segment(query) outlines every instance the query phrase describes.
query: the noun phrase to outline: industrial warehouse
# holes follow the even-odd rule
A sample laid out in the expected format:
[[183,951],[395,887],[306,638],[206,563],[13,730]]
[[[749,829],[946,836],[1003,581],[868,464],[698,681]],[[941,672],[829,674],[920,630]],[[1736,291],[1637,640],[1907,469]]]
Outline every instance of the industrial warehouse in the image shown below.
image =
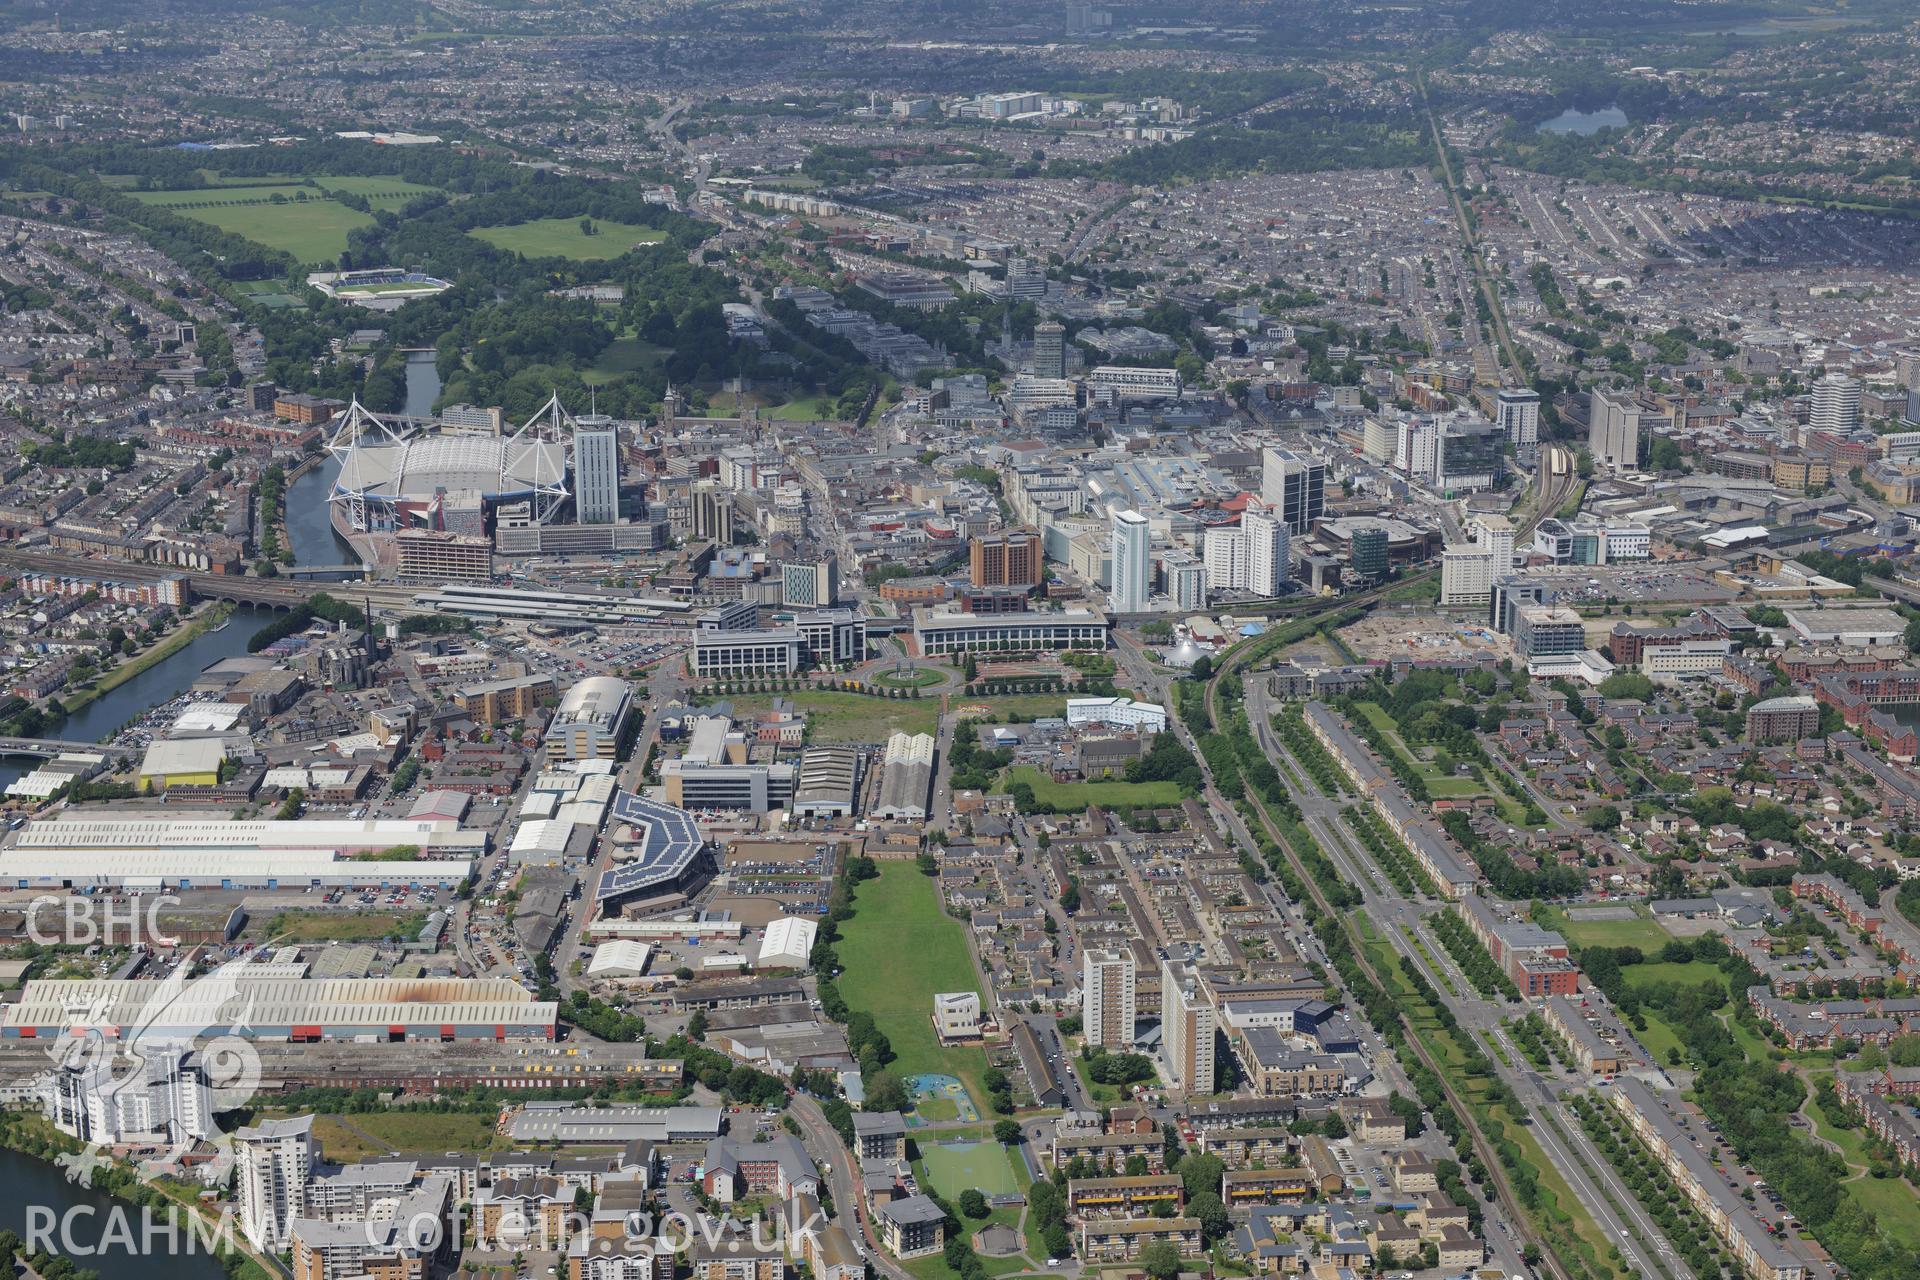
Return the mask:
[[[298,821],[238,820],[198,813],[118,819],[95,817],[83,812],[32,820],[0,854],[0,883],[18,888],[67,887],[160,888],[392,887],[453,888],[469,879],[473,861],[488,852],[487,832],[460,829],[446,820],[342,819]],[[398,849],[417,850],[420,857],[365,859]]]
[[285,976],[281,971],[251,979],[242,965],[226,967],[203,979],[179,985],[134,979],[32,980],[0,1023],[0,1038],[48,1039],[79,1031],[120,1039],[131,1035],[188,1041],[196,1037],[230,1035],[249,1039],[305,1042],[351,1040],[554,1040],[557,1027],[557,1004],[535,1000],[522,986],[506,978],[310,980]]

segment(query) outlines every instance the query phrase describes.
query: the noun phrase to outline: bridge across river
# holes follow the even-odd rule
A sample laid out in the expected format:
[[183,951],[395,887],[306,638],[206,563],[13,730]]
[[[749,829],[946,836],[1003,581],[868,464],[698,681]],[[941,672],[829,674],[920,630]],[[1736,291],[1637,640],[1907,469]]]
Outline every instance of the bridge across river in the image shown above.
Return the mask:
[[[341,582],[295,581],[287,577],[269,578],[184,571],[176,567],[141,561],[102,561],[48,552],[0,548],[0,564],[49,574],[118,579],[129,582],[155,581],[185,574],[195,597],[288,611],[312,596],[329,590],[346,594]],[[414,602],[421,587],[355,583],[350,587],[353,598],[369,600],[377,612],[409,614],[434,612]],[[320,566],[341,572],[364,573],[361,566]]]
[[129,753],[126,749],[100,743],[38,738],[10,737],[0,736],[0,756],[32,756],[44,758],[53,758],[65,753],[82,752],[104,754],[117,759],[126,757]]

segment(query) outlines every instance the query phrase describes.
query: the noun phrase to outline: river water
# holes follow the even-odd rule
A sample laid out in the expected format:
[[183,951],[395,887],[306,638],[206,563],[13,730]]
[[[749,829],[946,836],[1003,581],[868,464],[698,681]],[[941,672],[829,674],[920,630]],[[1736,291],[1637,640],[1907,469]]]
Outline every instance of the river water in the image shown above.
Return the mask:
[[[99,741],[113,734],[157,704],[171,700],[187,690],[203,669],[217,661],[246,653],[250,637],[275,616],[268,610],[245,607],[234,609],[225,627],[199,635],[193,642],[79,710],[49,732],[51,736],[70,741]],[[0,790],[33,769],[37,761],[20,757],[0,757]]]
[[[29,1207],[46,1207],[68,1226],[79,1264],[110,1278],[138,1273],[145,1280],[224,1280],[225,1270],[205,1252],[187,1253],[183,1232],[175,1237],[155,1232],[152,1250],[141,1249],[139,1210],[68,1182],[55,1165],[0,1148],[0,1228],[27,1235]],[[183,694],[207,665],[246,653],[249,639],[275,616],[270,610],[237,607],[224,627],[201,634],[190,644],[69,717],[52,733],[69,741],[100,741],[157,705]],[[331,528],[327,500],[339,471],[339,462],[331,456],[296,481],[287,494],[287,532],[298,565],[355,563],[359,556]],[[432,352],[408,356],[406,414],[428,416],[441,388]],[[0,790],[35,766],[33,758],[0,757]],[[132,1223],[133,1249],[125,1248],[119,1225]]]
[[360,556],[349,543],[335,532],[331,523],[328,500],[341,468],[339,459],[328,454],[319,464],[296,479],[287,491],[286,510],[287,535],[298,566],[359,564]]
[[424,418],[432,415],[434,403],[442,391],[442,381],[437,372],[437,359],[434,351],[413,351],[408,353],[405,372],[406,391],[404,412],[407,416]]
[[[333,530],[328,501],[341,468],[339,460],[328,454],[319,465],[301,475],[288,490],[286,510],[287,533],[297,566],[352,565],[362,562],[359,553]],[[432,351],[415,351],[407,355],[405,413],[409,417],[429,417],[442,386]]]
[[151,1249],[142,1249],[142,1210],[67,1181],[62,1171],[52,1164],[15,1151],[0,1149],[0,1229],[10,1229],[27,1239],[31,1213],[39,1224],[53,1223],[50,1244],[56,1252],[65,1253],[64,1243],[72,1243],[74,1261],[110,1280],[136,1275],[145,1280],[224,1280],[225,1269],[195,1241],[195,1252],[188,1253],[187,1228],[183,1210],[178,1231],[169,1237],[164,1218],[157,1221],[148,1237]]

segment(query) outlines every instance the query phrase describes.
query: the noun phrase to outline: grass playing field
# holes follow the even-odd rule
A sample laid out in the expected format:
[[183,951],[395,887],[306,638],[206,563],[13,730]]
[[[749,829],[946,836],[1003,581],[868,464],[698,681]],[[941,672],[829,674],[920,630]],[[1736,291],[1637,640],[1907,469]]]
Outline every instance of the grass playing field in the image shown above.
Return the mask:
[[[370,216],[326,198],[330,190],[353,194],[379,205],[396,207],[417,196],[433,193],[436,189],[390,177],[322,175],[314,179],[315,188],[296,183],[224,184],[213,188],[131,192],[137,199],[288,253],[307,264],[330,264],[347,248],[347,232],[371,222]],[[277,194],[284,203],[273,202]]]
[[1671,935],[1654,920],[1637,915],[1632,919],[1605,919],[1583,918],[1580,913],[1570,914],[1558,908],[1546,908],[1552,917],[1547,924],[1577,946],[1599,945],[1612,947],[1629,946],[1640,948],[1644,954],[1656,953],[1671,940]]
[[180,215],[204,222],[269,248],[286,252],[305,264],[320,265],[334,263],[346,248],[349,231],[372,223],[370,216],[327,199],[312,199],[278,204],[259,202],[178,209]]
[[589,235],[583,232],[579,218],[548,218],[513,225],[473,229],[469,233],[501,249],[522,254],[530,258],[559,257],[575,260],[601,260],[621,256],[639,244],[655,244],[665,239],[665,233],[653,228],[608,221],[594,222],[595,234]]
[[974,1047],[942,1048],[931,1022],[932,996],[941,992],[980,990],[961,924],[943,912],[935,884],[911,862],[880,863],[880,876],[856,886],[854,916],[842,924],[836,948],[843,970],[837,985],[851,1009],[868,1011],[889,1040],[897,1059],[889,1067],[903,1078],[924,1073],[945,1073],[961,1078],[984,1114],[987,1093],[981,1080],[988,1065],[983,1050]]
[[1011,1193],[1023,1189],[1017,1180],[1008,1150],[995,1141],[919,1145],[920,1157],[936,1189],[951,1202],[967,1189],[977,1189],[987,1195]]

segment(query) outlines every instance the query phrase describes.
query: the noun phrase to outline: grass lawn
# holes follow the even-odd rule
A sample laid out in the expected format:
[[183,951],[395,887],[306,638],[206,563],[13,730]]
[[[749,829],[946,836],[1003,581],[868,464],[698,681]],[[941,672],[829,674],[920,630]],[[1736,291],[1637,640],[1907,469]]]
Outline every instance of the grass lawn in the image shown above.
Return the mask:
[[1656,953],[1672,939],[1665,929],[1652,919],[1638,915],[1632,920],[1582,918],[1558,908],[1548,908],[1555,919],[1547,926],[1561,933],[1576,946],[1602,945],[1611,947],[1634,946],[1646,954]]
[[1371,725],[1385,735],[1387,741],[1427,782],[1430,793],[1436,796],[1451,797],[1480,794],[1485,790],[1475,779],[1458,775],[1444,774],[1409,745],[1400,732],[1397,722],[1377,703],[1366,701],[1359,703],[1359,709]]
[[943,912],[935,884],[910,862],[881,862],[878,877],[856,886],[854,915],[842,925],[836,949],[844,970],[837,983],[850,1008],[870,1012],[897,1056],[890,1068],[903,1078],[924,1073],[948,1073],[962,1079],[984,1116],[988,1096],[982,1080],[988,1064],[984,1051],[976,1047],[942,1048],[931,1021],[932,997],[940,992],[981,990],[961,924]]
[[1842,1183],[1843,1190],[1860,1204],[1874,1213],[1883,1232],[1891,1239],[1906,1249],[1920,1248],[1920,1201],[1912,1187],[1903,1180],[1893,1178],[1881,1179],[1865,1176]]
[[872,683],[898,688],[923,688],[943,683],[947,677],[937,670],[923,667],[911,667],[903,674],[890,669],[880,669],[871,676]]
[[799,421],[830,420],[834,418],[834,398],[815,395],[795,400],[789,403],[763,411],[763,417],[784,421]]
[[1642,1009],[1646,1022],[1646,1029],[1634,1033],[1647,1050],[1651,1059],[1656,1063],[1663,1066],[1669,1063],[1669,1050],[1678,1049],[1681,1054],[1680,1061],[1686,1062],[1685,1050],[1676,1033],[1658,1014]]
[[[941,1253],[905,1260],[899,1264],[916,1280],[957,1280],[958,1273],[947,1266]],[[978,1256],[986,1274],[996,1279],[1039,1270],[1032,1257],[1017,1254],[1006,1257]],[[963,1229],[968,1237],[990,1225],[1001,1225],[1020,1233],[1020,1207],[993,1208],[985,1220],[961,1219]],[[1027,1241],[1022,1233],[1022,1248],[1026,1249]]]
[[315,911],[281,911],[270,922],[267,935],[279,943],[294,943],[336,940],[344,942],[375,941],[389,937],[414,938],[426,922],[426,913],[377,911],[342,913]]
[[575,260],[602,260],[622,256],[639,244],[657,244],[665,239],[665,232],[654,228],[609,221],[595,221],[596,235],[587,235],[582,231],[579,218],[547,218],[513,225],[473,229],[468,233],[506,251],[523,254],[529,258],[560,257]]
[[1865,1147],[1865,1138],[1860,1132],[1835,1128],[1816,1105],[1804,1105],[1802,1112],[1811,1122],[1815,1135],[1838,1148],[1844,1160],[1854,1167],[1864,1167],[1868,1162]]
[[638,338],[617,338],[608,345],[591,367],[583,373],[582,380],[590,385],[604,385],[656,364],[666,352],[665,348],[657,347]]
[[1752,1061],[1759,1063],[1772,1063],[1782,1056],[1781,1051],[1762,1037],[1747,1025],[1724,1011],[1716,1015]]
[[1714,964],[1698,961],[1681,964],[1660,962],[1623,966],[1621,971],[1629,985],[1640,986],[1672,982],[1695,985],[1711,979],[1725,985],[1725,976]]
[[[934,733],[941,705],[938,697],[896,700],[846,692],[806,690],[785,695],[807,713],[811,743],[884,743],[893,732]],[[771,708],[771,698],[759,696],[729,698],[738,717]]]
[[180,209],[180,213],[270,248],[281,250],[310,265],[332,264],[347,247],[347,232],[372,223],[370,216],[325,198],[279,205],[260,203],[221,207]]
[[977,1189],[987,1196],[1024,1191],[1009,1151],[999,1143],[990,1141],[950,1144],[918,1143],[920,1158],[935,1188],[951,1202],[967,1189]]
[[1183,797],[1177,784],[1171,781],[1134,783],[1119,781],[1056,783],[1033,766],[1018,766],[1010,771],[1005,785],[1023,781],[1032,786],[1036,801],[1066,812],[1084,810],[1095,805],[1106,807],[1171,807],[1179,805]]
[[1362,701],[1358,705],[1362,714],[1373,726],[1389,736],[1389,739],[1397,744],[1400,742],[1398,727],[1391,717],[1381,706],[1371,701]]
[[440,1113],[422,1111],[388,1110],[338,1116],[317,1115],[314,1130],[329,1158],[349,1160],[385,1155],[388,1148],[435,1153],[454,1151],[488,1151],[507,1145],[496,1133],[492,1114]]

